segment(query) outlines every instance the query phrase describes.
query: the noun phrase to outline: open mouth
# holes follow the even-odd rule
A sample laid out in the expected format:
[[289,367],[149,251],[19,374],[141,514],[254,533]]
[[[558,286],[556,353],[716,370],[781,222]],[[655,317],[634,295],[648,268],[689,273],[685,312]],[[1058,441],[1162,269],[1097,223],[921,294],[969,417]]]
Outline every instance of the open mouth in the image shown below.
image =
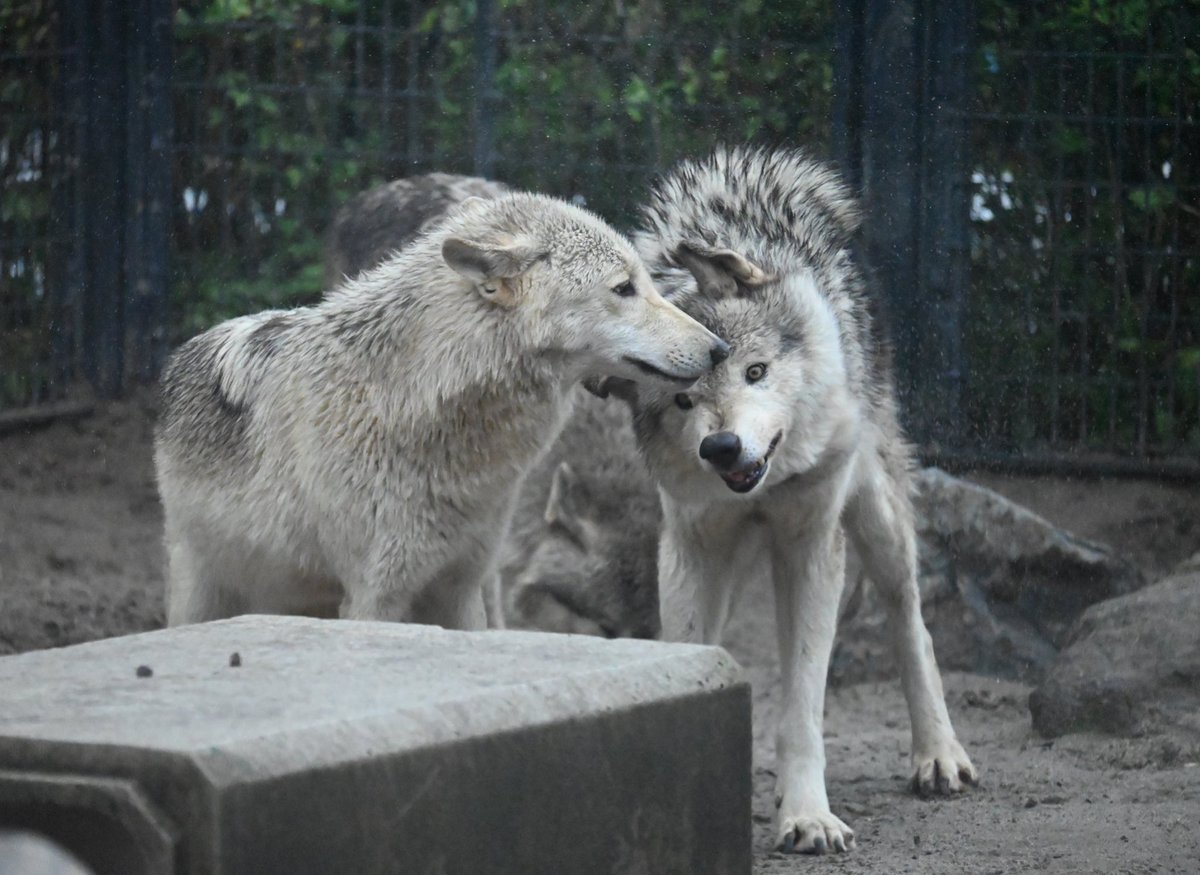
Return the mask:
[[742,469],[721,474],[722,479],[731,490],[738,493],[747,493],[754,489],[764,477],[769,465],[770,460],[782,437],[782,430],[772,440],[764,457],[751,465]]
[[733,472],[722,473],[721,477],[730,489],[739,493],[745,493],[754,489],[764,476],[767,468],[767,462],[763,460],[756,463],[752,467]]
[[697,378],[693,376],[687,376],[672,374],[665,371],[643,360],[630,356],[622,356],[623,360],[633,365],[641,371],[649,375],[654,376],[666,381],[676,383],[682,385],[690,385],[694,383]]

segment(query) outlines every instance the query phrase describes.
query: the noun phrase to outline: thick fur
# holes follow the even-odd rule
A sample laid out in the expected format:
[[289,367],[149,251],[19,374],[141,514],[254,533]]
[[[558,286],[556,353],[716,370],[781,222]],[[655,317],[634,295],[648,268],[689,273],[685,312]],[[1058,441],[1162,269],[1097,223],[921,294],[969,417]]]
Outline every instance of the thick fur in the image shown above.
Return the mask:
[[665,295],[729,342],[734,352],[686,393],[643,387],[634,392],[637,440],[661,491],[664,521],[658,556],[663,636],[684,641],[719,643],[734,589],[764,562],[773,581],[785,697],[777,734],[777,841],[784,849],[814,852],[852,847],[851,829],[830,810],[825,788],[822,730],[825,684],[844,578],[845,536],[850,537],[886,603],[911,719],[914,786],[920,793],[956,793],[977,774],[951,727],[930,639],[921,618],[910,480],[912,453],[898,423],[888,351],[878,334],[861,266],[854,255],[853,239],[860,221],[857,206],[834,172],[798,152],[734,148],[679,166],[657,186],[634,241]]
[[573,414],[558,441],[532,471],[522,491],[514,519],[513,533],[501,571],[502,591],[507,595],[506,618],[511,625],[551,631],[621,637],[658,638],[660,625],[657,591],[657,547],[661,515],[657,490],[639,455],[627,402],[619,398],[597,399],[579,388]]
[[470,197],[493,199],[508,193],[509,189],[502,183],[475,177],[436,172],[399,179],[374,187],[355,196],[338,210],[327,236],[325,264],[327,288],[331,288],[386,260],[419,234],[444,217],[451,209]]
[[557,435],[571,409],[571,388],[584,374],[614,374],[637,380],[689,386],[727,347],[709,331],[660,298],[629,242],[591,214],[551,198],[515,194],[494,200],[471,199],[394,257],[334,291],[315,307],[263,313],[228,321],[182,345],[164,371],[155,460],[165,514],[168,561],[168,622],[175,624],[218,618],[250,610],[427,622],[474,629],[484,624],[481,584],[495,569],[497,546],[507,535],[514,500],[526,473]]
[[[658,494],[638,456],[627,403],[616,398],[601,400],[575,389],[575,407],[564,432],[529,474],[514,511],[512,535],[504,547],[499,576],[484,590],[489,626],[507,625],[567,633],[649,638],[659,635],[656,558],[660,516]],[[326,242],[326,273],[337,281],[377,266],[469,197],[496,198],[508,191],[504,184],[476,177],[433,173],[394,180],[357,195],[341,209]]]

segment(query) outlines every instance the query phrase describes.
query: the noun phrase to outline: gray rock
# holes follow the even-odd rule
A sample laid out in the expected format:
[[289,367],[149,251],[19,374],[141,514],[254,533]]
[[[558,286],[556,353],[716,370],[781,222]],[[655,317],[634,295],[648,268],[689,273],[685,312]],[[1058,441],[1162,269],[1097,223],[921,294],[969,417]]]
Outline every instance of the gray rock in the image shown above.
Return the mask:
[[[1030,682],[1039,679],[1064,642],[1069,627],[1089,605],[1136,590],[1143,582],[1140,572],[1106,546],[1080,539],[994,491],[930,467],[917,473],[915,501],[920,552],[920,581],[924,612],[941,668],[974,672]],[[833,678],[841,682],[868,679],[889,673],[893,664],[882,609],[866,584],[855,582],[859,588],[843,612],[841,642],[833,660]]]
[[44,833],[100,871],[210,873],[579,872],[750,872],[750,692],[732,658],[718,648],[523,632],[454,633],[431,627],[279,617],[246,617],[0,658],[0,824]]
[[1200,571],[1194,570],[1173,575],[1136,593],[1113,599],[1087,609],[1070,631],[1067,642],[1042,683],[1029,697],[1034,729],[1052,738],[1070,732],[1095,731],[1125,736],[1138,736],[1169,730],[1182,731],[1200,746]]

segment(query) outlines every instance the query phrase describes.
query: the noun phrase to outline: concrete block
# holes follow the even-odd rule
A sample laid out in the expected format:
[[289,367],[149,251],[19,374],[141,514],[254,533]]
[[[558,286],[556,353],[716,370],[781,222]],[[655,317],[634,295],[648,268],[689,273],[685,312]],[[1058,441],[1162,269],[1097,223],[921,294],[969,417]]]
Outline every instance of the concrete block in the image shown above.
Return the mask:
[[421,626],[254,616],[0,658],[0,826],[43,832],[100,873],[355,873],[648,873],[750,873],[751,695],[734,661],[720,648],[522,632],[455,632]]

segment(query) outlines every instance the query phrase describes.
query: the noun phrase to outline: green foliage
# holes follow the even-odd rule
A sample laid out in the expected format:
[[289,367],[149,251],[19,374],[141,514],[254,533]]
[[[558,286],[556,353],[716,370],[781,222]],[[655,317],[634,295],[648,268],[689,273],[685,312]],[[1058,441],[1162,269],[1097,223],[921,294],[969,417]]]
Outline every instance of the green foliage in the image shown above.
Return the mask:
[[[496,67],[492,82],[482,83],[477,0],[180,0],[176,7],[173,325],[176,341],[240,312],[313,303],[322,294],[322,238],[336,207],[356,193],[385,179],[431,170],[473,172],[484,117],[493,118],[494,177],[518,186],[576,197],[618,224],[627,224],[650,176],[678,158],[746,139],[825,146],[832,89],[831,3],[806,0],[564,2],[497,0]],[[1195,107],[1200,106],[1200,1],[1076,0],[1051,5],[980,0],[972,75],[981,120],[973,122],[972,290],[963,352],[970,367],[965,418],[990,445],[1200,449],[1200,294],[1200,258],[1200,216]],[[0,28],[8,60],[0,64],[0,332],[0,407],[37,398],[47,382],[53,311],[44,298],[64,264],[53,214],[67,169],[48,165],[33,175],[57,96],[53,0],[12,0],[0,5]]]
[[0,5],[0,230],[0,409],[42,401],[52,390],[50,352],[56,313],[48,301],[48,277],[60,275],[65,242],[51,210],[68,179],[67,171],[55,158],[53,147],[61,136],[62,117],[57,113],[56,90],[60,84],[58,67],[54,64],[56,8],[49,0],[13,0]]
[[175,307],[177,339],[225,317],[261,307],[311,302],[321,294],[321,238],[336,206],[374,182],[431,169],[472,173],[483,99],[491,102],[496,177],[514,185],[588,199],[588,204],[615,221],[627,221],[648,177],[682,155],[699,153],[719,141],[761,138],[817,145],[826,139],[831,77],[828,45],[813,41],[827,31],[827,4],[810,0],[766,4],[752,0],[710,6],[677,0],[608,4],[507,0],[497,3],[496,70],[490,87],[480,88],[475,0],[376,4],[345,0],[182,0],[176,19],[176,140],[187,145],[175,170],[176,187],[207,198],[203,210],[177,203]]
[[970,364],[968,421],[991,444],[1004,439],[1015,449],[1070,445],[1099,449],[1122,447],[1145,453],[1200,446],[1200,297],[1188,292],[1200,285],[1200,262],[1192,255],[1200,246],[1200,228],[1187,192],[1198,191],[1194,107],[1200,104],[1200,70],[1191,40],[1200,27],[1200,1],[1153,5],[1143,0],[1080,0],[1060,5],[1026,5],[994,0],[981,4],[976,73],[980,111],[1004,121],[973,124],[972,160],[974,165],[973,280],[965,346]]

